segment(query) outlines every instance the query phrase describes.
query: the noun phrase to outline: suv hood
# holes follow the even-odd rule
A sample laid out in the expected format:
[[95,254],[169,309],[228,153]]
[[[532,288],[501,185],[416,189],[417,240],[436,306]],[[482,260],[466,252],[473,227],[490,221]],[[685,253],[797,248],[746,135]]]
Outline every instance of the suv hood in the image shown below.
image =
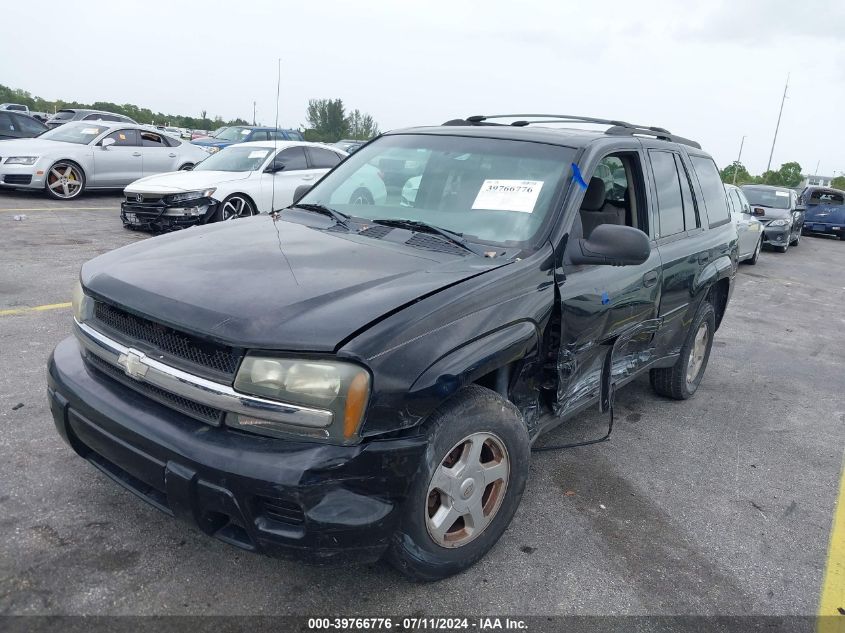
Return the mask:
[[201,190],[216,186],[226,182],[241,180],[247,178],[253,172],[207,171],[180,171],[154,175],[142,178],[133,182],[124,189],[125,193],[151,193],[163,195],[188,191]]
[[319,229],[289,220],[275,220],[268,214],[246,219],[194,228],[133,244],[95,258],[84,265],[80,277],[87,292],[151,320],[236,347],[327,352],[335,351],[352,335],[397,309],[456,283],[507,264],[508,260],[446,254],[343,232],[324,230],[333,224],[327,217],[306,218],[326,228]]

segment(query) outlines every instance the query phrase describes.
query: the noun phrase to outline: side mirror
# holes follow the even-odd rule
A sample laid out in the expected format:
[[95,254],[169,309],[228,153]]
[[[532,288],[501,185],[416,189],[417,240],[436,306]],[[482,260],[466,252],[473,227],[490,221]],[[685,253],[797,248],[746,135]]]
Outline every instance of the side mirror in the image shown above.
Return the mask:
[[761,208],[757,207],[756,206],[753,210],[752,215],[755,216],[764,216],[765,214],[765,210]]
[[612,224],[600,224],[594,228],[588,239],[582,238],[571,244],[567,247],[571,249],[570,260],[575,265],[610,265],[614,266],[637,265],[644,263],[649,257],[651,249],[649,238],[644,232],[628,226]]
[[273,162],[265,169],[265,173],[273,174],[281,171],[285,169],[285,163],[279,163]]
[[293,198],[293,204],[295,204],[311,189],[312,185],[304,184],[298,186],[295,190]]
[[109,147],[115,144],[117,142],[112,138],[105,138],[101,143],[101,147],[104,151],[105,150]]

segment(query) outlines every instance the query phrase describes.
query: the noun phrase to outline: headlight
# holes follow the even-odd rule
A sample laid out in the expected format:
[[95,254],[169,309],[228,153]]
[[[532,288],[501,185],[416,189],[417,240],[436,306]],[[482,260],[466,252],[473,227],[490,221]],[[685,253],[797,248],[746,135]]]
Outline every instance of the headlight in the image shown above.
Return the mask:
[[789,225],[789,221],[785,219],[779,219],[773,221],[768,225],[771,226],[785,226]]
[[29,165],[33,165],[38,160],[38,156],[12,156],[5,159],[5,164]]
[[370,391],[370,377],[368,372],[360,366],[350,363],[324,360],[282,359],[248,354],[244,360],[234,382],[234,390],[287,403],[332,412],[331,422],[324,428],[307,427],[239,415],[227,415],[227,424],[240,429],[266,435],[288,436],[292,434],[304,435],[317,439],[334,440],[345,444],[355,440],[368,402]]
[[220,151],[220,148],[215,146],[202,146],[202,149],[206,151],[207,153],[212,154],[216,153],[216,152]]
[[93,314],[93,301],[89,296],[85,294],[80,281],[78,279],[72,290],[72,309],[75,320],[81,323],[91,318]]
[[216,188],[207,188],[209,189],[198,191],[192,191],[181,193],[167,195],[165,198],[168,203],[175,203],[210,197],[216,190]]

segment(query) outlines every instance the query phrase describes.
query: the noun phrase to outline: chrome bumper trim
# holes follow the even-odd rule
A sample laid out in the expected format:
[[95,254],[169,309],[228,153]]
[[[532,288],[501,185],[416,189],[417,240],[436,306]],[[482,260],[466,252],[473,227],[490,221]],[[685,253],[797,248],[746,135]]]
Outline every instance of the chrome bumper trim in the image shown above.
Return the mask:
[[333,413],[328,411],[279,402],[236,392],[231,386],[202,378],[153,359],[142,352],[126,346],[114,340],[85,324],[75,321],[74,334],[86,350],[119,369],[135,380],[155,386],[198,403],[226,411],[296,426],[311,428],[327,428],[332,424]]

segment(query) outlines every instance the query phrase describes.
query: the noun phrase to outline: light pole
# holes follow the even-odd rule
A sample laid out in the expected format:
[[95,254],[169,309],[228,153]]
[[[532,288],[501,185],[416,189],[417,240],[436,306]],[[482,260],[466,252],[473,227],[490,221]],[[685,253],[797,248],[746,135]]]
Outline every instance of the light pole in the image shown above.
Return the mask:
[[738,157],[734,167],[735,167],[734,171],[732,184],[736,184],[737,173],[739,164],[740,164],[742,151],[743,150],[744,142],[746,135],[743,135],[741,141]]
[[790,74],[788,73],[778,117],[771,150],[769,159],[766,170],[767,172],[770,171],[772,159],[781,120],[784,105],[787,93],[788,85]]

